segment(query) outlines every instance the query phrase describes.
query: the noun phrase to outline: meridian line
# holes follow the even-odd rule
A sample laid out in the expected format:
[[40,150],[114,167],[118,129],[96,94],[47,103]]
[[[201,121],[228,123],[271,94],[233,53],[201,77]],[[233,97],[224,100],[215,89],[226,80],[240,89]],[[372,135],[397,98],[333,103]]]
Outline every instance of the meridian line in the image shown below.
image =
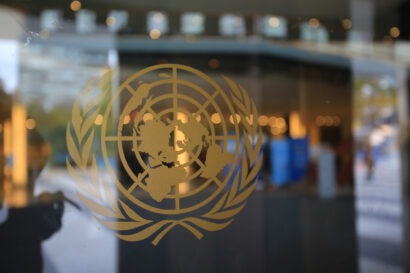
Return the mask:
[[179,188],[179,184],[178,184],[174,187],[176,187],[179,189],[175,189],[175,209],[178,209],[179,211],[180,207],[180,203]]
[[136,92],[130,85],[126,85],[125,87],[127,91],[131,93],[133,96]]
[[211,102],[215,102],[214,100],[219,94],[219,92],[214,92],[206,102],[200,107],[196,113],[198,115],[205,111],[208,106]]
[[[176,121],[178,117],[177,116],[178,101],[177,100],[178,96],[177,83],[178,82],[177,77],[177,68],[174,66],[172,66],[172,83],[173,103],[173,120]],[[180,198],[179,185],[178,183],[175,187],[175,209],[178,210],[180,209]]]
[[[134,181],[134,183],[129,187],[127,191],[130,193],[142,182],[140,181]],[[146,169],[142,174],[141,174],[137,176],[145,177],[147,173]]]
[[139,140],[143,139],[141,137],[129,136],[106,136],[105,139],[107,141],[120,141],[118,140],[125,141],[130,141]]
[[152,110],[152,108],[148,108],[150,109],[147,109],[147,112],[151,113],[154,117],[155,120],[160,121],[160,119],[157,113]]
[[[188,151],[188,153],[189,153],[191,157],[193,157],[195,162],[199,165],[202,167],[200,168],[206,168],[206,166],[197,158],[196,158],[192,152],[193,151]],[[218,186],[221,186],[222,184],[222,182],[215,176],[214,175],[213,180]]]
[[173,118],[175,122],[177,118],[177,110],[178,106],[177,97],[178,93],[177,95],[177,71],[176,67],[172,67],[172,83],[173,101],[173,112],[174,116]]

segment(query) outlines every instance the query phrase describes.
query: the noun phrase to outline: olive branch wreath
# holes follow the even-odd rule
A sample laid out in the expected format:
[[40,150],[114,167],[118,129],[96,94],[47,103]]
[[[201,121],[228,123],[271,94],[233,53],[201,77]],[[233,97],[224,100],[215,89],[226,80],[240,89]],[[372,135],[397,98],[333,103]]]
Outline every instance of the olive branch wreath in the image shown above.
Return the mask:
[[[67,125],[66,136],[68,151],[72,160],[66,159],[67,168],[75,182],[79,199],[92,211],[96,219],[104,226],[115,231],[116,236],[126,241],[141,241],[155,235],[152,244],[157,245],[164,236],[172,229],[178,225],[188,230],[200,240],[203,236],[202,231],[214,232],[225,228],[233,221],[233,217],[239,213],[245,206],[248,198],[255,188],[257,175],[262,165],[262,157],[260,153],[262,142],[261,131],[256,121],[257,113],[255,105],[250,99],[245,89],[241,86],[236,84],[229,78],[223,77],[232,91],[231,96],[241,121],[245,153],[240,163],[240,167],[234,174],[232,185],[209,211],[199,216],[192,216],[180,219],[167,219],[156,221],[142,217],[126,204],[126,202],[115,196],[115,190],[107,180],[100,177],[95,155],[92,151],[95,130],[94,123],[101,110],[101,103],[110,96],[112,71],[107,71],[96,84],[93,79],[87,84],[82,100],[79,96],[73,104],[71,120]],[[93,94],[92,89],[98,89]]]

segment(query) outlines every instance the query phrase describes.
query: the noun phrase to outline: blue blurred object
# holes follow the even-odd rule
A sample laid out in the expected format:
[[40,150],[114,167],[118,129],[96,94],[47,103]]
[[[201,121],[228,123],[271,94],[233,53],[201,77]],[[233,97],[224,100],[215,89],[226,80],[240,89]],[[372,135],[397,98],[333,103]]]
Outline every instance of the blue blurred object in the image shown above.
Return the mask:
[[288,139],[282,139],[280,140],[271,140],[269,146],[270,144],[270,151],[271,159],[270,157],[271,167],[271,182],[276,186],[282,186],[290,182],[290,144]]
[[294,139],[290,139],[290,150],[291,172],[291,181],[299,181],[307,174],[308,168],[309,155],[308,148],[308,138],[306,137],[304,138]]

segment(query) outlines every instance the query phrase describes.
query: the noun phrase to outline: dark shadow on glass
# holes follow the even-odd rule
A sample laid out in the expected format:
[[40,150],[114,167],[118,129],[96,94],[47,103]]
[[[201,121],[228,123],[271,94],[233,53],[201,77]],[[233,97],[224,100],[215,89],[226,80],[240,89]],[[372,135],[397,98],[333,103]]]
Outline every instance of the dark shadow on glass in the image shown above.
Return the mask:
[[[23,193],[30,199],[21,207],[12,207],[8,208],[5,201],[5,187],[7,176],[5,169],[6,164],[10,164],[10,158],[5,158],[4,153],[4,142],[2,138],[0,149],[1,153],[0,162],[0,242],[0,272],[15,273],[22,273],[29,272],[38,273],[42,272],[43,264],[41,245],[42,241],[48,239],[60,229],[62,225],[62,217],[64,210],[64,200],[66,200],[62,192],[51,193],[45,192],[33,198],[29,198],[34,194],[34,184],[41,171],[47,162],[47,158],[28,158],[28,171],[27,181]],[[12,99],[10,95],[6,94],[1,86],[0,81],[0,100],[1,104],[0,113],[0,123],[2,126],[6,120],[10,120],[11,116]],[[28,147],[41,147],[45,145],[45,141],[35,129],[27,131]]]

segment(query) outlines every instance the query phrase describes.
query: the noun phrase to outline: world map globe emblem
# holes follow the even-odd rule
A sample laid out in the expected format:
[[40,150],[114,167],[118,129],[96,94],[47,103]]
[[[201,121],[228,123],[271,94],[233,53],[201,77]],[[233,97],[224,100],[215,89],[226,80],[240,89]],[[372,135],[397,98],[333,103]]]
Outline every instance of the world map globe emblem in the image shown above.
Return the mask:
[[[125,94],[129,97],[120,114],[116,135],[103,135],[102,144],[113,142],[117,144],[120,161],[132,183],[127,186],[119,181],[124,193],[137,204],[150,210],[163,213],[180,213],[196,209],[209,202],[224,189],[229,181],[238,162],[240,141],[239,122],[229,122],[229,117],[235,117],[235,111],[229,97],[216,82],[198,70],[182,65],[159,65],[141,71],[128,78],[120,87],[116,98],[112,99],[113,104]],[[140,189],[151,198],[136,198],[135,193]],[[110,105],[106,109],[108,115],[113,111]]]
[[[192,67],[176,64],[162,64],[145,68],[131,75],[112,93],[110,88],[114,72],[108,70],[98,82],[90,81],[88,87],[95,86],[96,93],[91,95],[90,87],[74,102],[71,120],[67,127],[67,146],[70,156],[67,160],[67,168],[78,187],[77,193],[84,204],[93,211],[96,218],[102,225],[115,231],[118,238],[128,241],[139,241],[153,237],[152,244],[157,245],[164,236],[176,226],[182,226],[200,240],[204,231],[213,232],[227,227],[244,207],[248,198],[255,188],[258,174],[262,164],[262,132],[256,121],[257,115],[256,106],[244,88],[227,77],[222,76],[217,81]],[[102,166],[96,162],[98,153],[93,151],[95,136],[100,136]],[[93,122],[99,115],[102,122],[98,127]],[[112,160],[114,153],[117,160]],[[101,168],[107,172],[100,173]]]

